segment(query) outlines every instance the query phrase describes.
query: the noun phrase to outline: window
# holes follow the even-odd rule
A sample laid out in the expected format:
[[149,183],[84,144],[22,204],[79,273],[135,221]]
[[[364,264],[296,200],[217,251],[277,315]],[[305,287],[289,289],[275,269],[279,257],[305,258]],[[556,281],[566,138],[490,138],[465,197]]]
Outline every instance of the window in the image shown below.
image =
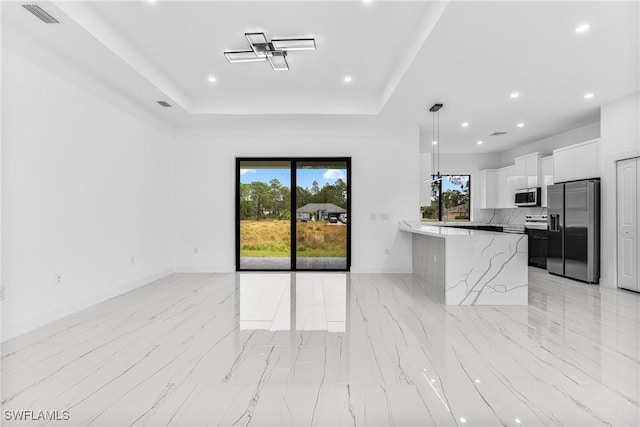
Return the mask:
[[470,175],[443,175],[440,180],[433,181],[431,184],[431,205],[421,207],[421,217],[422,221],[470,221]]
[[237,271],[264,270],[311,270],[348,271],[350,266],[350,177],[351,171],[349,158],[237,158],[236,163],[236,265]]

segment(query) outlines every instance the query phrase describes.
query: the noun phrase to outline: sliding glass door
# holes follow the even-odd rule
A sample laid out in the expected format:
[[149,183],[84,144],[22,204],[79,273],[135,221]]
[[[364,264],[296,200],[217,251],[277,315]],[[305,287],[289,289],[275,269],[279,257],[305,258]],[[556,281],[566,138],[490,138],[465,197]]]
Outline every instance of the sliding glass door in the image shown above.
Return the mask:
[[237,211],[240,243],[239,252],[239,270],[291,270],[291,171],[290,162],[265,160],[267,161],[240,161],[238,165],[239,171],[239,210]]
[[259,270],[328,270],[347,271],[350,265],[350,158],[286,158],[274,159],[245,158],[236,160],[236,267],[238,271]]
[[347,161],[318,161],[296,161],[296,269],[301,270],[315,270],[320,269],[343,270],[347,268],[347,232],[349,217],[347,208],[348,196]]

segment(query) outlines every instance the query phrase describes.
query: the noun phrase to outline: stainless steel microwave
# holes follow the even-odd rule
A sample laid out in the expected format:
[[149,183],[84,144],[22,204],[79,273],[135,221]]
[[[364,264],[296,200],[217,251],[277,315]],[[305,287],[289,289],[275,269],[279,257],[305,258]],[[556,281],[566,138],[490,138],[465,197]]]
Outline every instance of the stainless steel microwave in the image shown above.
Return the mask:
[[541,188],[539,187],[531,188],[521,189],[515,190],[515,205],[519,207],[533,207],[541,205]]

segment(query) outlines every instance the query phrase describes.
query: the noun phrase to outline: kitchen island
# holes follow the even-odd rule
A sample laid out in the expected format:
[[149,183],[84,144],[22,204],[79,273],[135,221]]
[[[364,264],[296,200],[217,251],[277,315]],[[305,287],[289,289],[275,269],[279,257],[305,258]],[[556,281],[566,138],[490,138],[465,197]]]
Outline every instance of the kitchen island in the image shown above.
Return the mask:
[[399,230],[412,233],[413,259],[413,272],[430,292],[447,305],[528,305],[528,244],[527,235],[475,229],[466,229],[454,224],[442,224],[434,225],[417,221],[399,221]]

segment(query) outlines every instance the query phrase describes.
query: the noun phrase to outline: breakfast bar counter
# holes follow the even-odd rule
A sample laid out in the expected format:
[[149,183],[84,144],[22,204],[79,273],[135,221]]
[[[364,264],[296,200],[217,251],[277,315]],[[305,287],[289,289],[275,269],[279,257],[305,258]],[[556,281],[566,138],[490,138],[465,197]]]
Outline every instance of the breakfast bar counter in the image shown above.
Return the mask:
[[528,305],[528,242],[526,234],[519,234],[463,228],[454,224],[440,224],[434,225],[417,221],[399,221],[399,230],[412,234],[413,258],[413,272],[430,291],[435,293],[446,305]]

